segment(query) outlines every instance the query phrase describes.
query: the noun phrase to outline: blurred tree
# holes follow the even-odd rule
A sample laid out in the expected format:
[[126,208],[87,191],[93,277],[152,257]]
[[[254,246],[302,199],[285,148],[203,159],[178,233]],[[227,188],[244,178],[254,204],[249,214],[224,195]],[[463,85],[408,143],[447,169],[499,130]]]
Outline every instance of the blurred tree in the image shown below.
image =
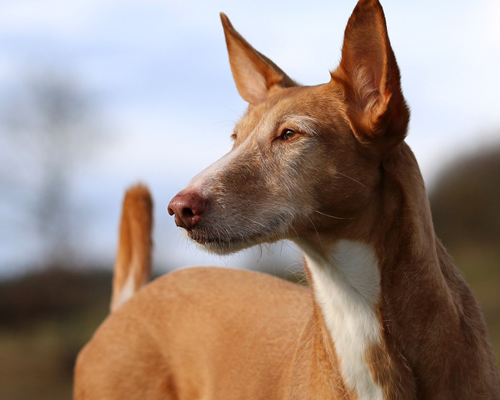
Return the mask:
[[[75,258],[75,235],[71,195],[72,180],[75,169],[83,161],[87,161],[100,136],[95,121],[95,110],[89,96],[72,77],[52,72],[31,73],[23,84],[13,88],[12,93],[4,100],[1,114],[0,153],[0,183],[2,187],[0,210],[4,215],[6,236],[15,249],[33,260],[38,259],[41,265],[69,265]],[[31,243],[39,243],[35,248]]]
[[453,163],[444,170],[431,191],[431,200],[436,228],[444,243],[448,243],[453,246],[460,244],[473,242],[477,244],[500,247],[500,146],[468,155]]
[[500,146],[496,146],[462,156],[444,169],[430,193],[430,198],[436,232],[473,289],[483,309],[490,331],[490,335],[498,362],[500,359]]

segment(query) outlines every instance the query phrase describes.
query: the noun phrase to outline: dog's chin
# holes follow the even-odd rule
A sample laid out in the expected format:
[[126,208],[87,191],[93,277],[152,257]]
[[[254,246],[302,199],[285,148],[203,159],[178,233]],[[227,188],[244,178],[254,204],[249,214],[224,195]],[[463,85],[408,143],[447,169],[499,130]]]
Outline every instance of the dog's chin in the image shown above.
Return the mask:
[[241,237],[222,236],[216,234],[210,235],[201,230],[193,230],[188,232],[187,233],[188,237],[195,242],[202,249],[208,252],[219,255],[227,255],[232,254],[253,246],[265,243],[271,243],[280,239],[275,239],[267,232],[265,233],[257,232],[252,235]]
[[192,230],[191,232],[188,232],[188,237],[192,240],[202,249],[207,252],[219,255],[227,255],[232,254],[260,243],[252,239],[224,238],[225,239],[211,237]]
[[257,243],[235,242],[218,242],[215,241],[211,242],[207,242],[203,244],[196,242],[202,249],[210,253],[218,255],[229,255],[243,250],[252,246]]

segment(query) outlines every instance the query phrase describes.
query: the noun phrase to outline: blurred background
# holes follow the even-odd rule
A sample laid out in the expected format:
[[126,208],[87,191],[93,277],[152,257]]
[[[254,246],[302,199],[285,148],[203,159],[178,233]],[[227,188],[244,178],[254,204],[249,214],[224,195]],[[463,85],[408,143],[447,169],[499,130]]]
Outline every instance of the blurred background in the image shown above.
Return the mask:
[[[224,11],[236,27],[257,49],[270,57],[292,77],[304,84],[324,83],[338,63],[345,25],[355,3],[337,0],[283,1],[198,0],[186,2],[166,0],[0,0],[0,389],[2,399],[70,399],[74,357],[107,314],[121,200],[126,187],[140,180],[149,185],[155,200],[155,274],[160,275],[177,268],[195,264],[215,264],[266,271],[296,280],[300,272],[300,254],[289,242],[253,249],[232,257],[217,257],[204,254],[184,238],[165,210],[169,201],[194,175],[229,150],[231,129],[245,109],[232,80],[218,13]],[[496,356],[500,360],[500,115],[498,103],[500,52],[500,3],[496,0],[465,1],[425,0],[418,2],[383,1],[391,39],[402,73],[404,93],[413,111],[408,141],[419,161],[430,195],[437,232],[480,300],[488,322]]]

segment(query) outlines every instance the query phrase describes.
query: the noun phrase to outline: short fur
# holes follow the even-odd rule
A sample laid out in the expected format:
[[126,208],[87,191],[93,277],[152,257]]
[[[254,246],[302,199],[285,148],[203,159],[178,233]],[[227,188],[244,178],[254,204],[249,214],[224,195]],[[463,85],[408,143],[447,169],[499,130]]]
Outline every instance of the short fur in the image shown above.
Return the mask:
[[120,229],[120,237],[114,271],[111,311],[115,311],[149,280],[151,272],[151,254],[152,242],[151,235],[153,220],[153,202],[148,189],[144,185],[138,184],[127,191],[124,198]]
[[298,85],[266,57],[253,49],[222,14],[231,67],[239,93],[250,105],[234,129],[232,151],[192,180],[169,204],[169,211],[192,240],[211,251],[224,255],[256,244],[291,239],[303,250],[310,288],[303,288],[263,274],[210,268],[195,268],[169,274],[141,290],[105,321],[79,356],[76,369],[75,399],[376,399],[500,399],[500,383],[481,311],[471,292],[434,233],[426,191],[415,158],[404,141],[410,115],[401,90],[400,73],[388,38],[384,14],[378,0],[360,0],[347,24],[341,62],[328,84],[309,87]]

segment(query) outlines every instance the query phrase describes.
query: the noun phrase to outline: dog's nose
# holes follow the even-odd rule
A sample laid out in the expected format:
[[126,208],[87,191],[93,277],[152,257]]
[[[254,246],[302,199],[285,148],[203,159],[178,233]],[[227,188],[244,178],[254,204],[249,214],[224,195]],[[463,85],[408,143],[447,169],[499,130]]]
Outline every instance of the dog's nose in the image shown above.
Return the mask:
[[170,215],[175,215],[175,222],[177,226],[185,229],[190,230],[196,226],[200,221],[206,205],[206,199],[201,195],[195,192],[180,192],[171,200],[168,206],[168,211]]

